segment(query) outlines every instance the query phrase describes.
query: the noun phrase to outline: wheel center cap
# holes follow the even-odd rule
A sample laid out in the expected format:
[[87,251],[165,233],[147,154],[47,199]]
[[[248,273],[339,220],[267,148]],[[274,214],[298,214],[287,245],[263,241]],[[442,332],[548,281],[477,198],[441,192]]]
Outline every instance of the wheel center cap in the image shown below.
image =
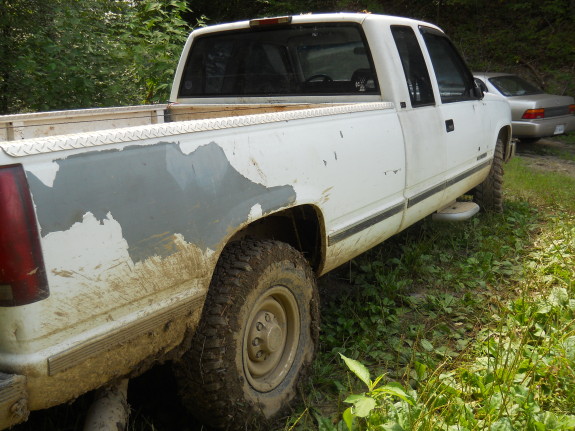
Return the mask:
[[270,353],[277,351],[281,347],[282,343],[283,334],[281,329],[276,323],[269,328],[266,338],[267,349]]
[[277,352],[281,352],[284,346],[285,341],[284,332],[277,319],[273,313],[266,311],[261,311],[257,316],[253,324],[250,334],[250,341],[248,347],[248,352],[249,356],[252,361],[260,362],[267,361],[269,357]]

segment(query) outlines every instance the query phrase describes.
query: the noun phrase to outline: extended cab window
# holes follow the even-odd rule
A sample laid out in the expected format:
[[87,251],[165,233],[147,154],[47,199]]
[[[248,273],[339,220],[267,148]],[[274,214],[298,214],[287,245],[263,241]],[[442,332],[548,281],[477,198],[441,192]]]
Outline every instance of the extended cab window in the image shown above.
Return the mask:
[[420,47],[412,27],[402,26],[392,26],[391,29],[394,39],[402,64],[412,106],[415,107],[433,105],[435,102],[429,73]]
[[474,84],[473,76],[467,67],[465,63],[449,39],[442,33],[434,29],[426,27],[421,27],[421,31],[425,40],[435,73],[438,84],[441,100],[444,103],[456,102],[460,101],[476,99],[473,92]]
[[368,47],[359,26],[354,24],[342,24],[326,23],[309,25],[295,25],[273,29],[233,31],[198,37],[193,43],[185,67],[179,91],[180,97],[223,96],[250,96],[332,94],[379,94],[375,72]]

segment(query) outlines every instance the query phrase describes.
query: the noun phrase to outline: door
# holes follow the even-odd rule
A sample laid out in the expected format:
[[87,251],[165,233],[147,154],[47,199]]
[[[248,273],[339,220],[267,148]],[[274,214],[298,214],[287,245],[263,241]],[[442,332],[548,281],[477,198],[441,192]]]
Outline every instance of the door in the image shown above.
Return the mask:
[[403,90],[400,94],[398,113],[404,134],[406,153],[406,185],[405,196],[407,200],[407,211],[401,226],[405,227],[436,210],[437,201],[442,201],[445,187],[447,165],[446,164],[445,131],[441,113],[438,109],[429,70],[415,32],[411,26],[391,26],[391,30],[404,72]]
[[489,127],[486,123],[488,116],[484,115],[485,105],[476,92],[473,77],[463,60],[451,42],[442,32],[428,27],[421,27],[420,30],[426,45],[432,64],[439,94],[440,101],[438,108],[445,128],[443,135],[445,140],[446,160],[445,172],[448,182],[447,186],[452,187],[461,193],[467,191],[465,184],[473,174],[477,172],[477,167],[487,161],[487,145],[491,146],[485,134]]

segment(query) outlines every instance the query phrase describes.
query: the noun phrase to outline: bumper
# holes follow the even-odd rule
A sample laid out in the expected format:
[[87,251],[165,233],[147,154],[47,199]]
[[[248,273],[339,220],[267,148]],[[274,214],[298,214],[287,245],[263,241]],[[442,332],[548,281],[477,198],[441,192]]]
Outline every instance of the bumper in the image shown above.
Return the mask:
[[513,136],[519,138],[540,138],[553,136],[575,131],[575,115],[566,115],[568,116],[554,117],[539,120],[525,121],[513,121],[512,126]]
[[26,387],[26,378],[25,376],[0,373],[0,430],[7,428],[24,421],[27,420],[29,414]]

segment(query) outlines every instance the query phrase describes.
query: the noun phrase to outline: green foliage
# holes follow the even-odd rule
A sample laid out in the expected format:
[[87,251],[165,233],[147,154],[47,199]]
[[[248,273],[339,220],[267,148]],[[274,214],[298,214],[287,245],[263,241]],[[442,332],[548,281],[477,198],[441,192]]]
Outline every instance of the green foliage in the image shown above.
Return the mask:
[[9,8],[1,29],[10,36],[3,41],[9,46],[7,60],[2,67],[4,92],[2,103],[2,112],[12,111],[60,109],[75,107],[102,106],[114,103],[124,88],[121,81],[123,68],[116,57],[119,48],[116,33],[121,24],[120,18],[125,6],[120,2],[97,0],[82,2],[70,0],[58,0],[47,4],[31,2],[24,15],[17,4],[7,1],[3,5]]
[[[169,97],[169,92],[179,57],[191,28],[182,17],[190,11],[185,0],[148,0],[136,3],[126,14],[126,25],[121,34],[124,50],[121,55],[131,62],[131,72],[138,87],[138,93],[146,96],[138,102],[148,103],[159,102],[166,102]],[[195,25],[203,25],[203,17],[200,17]]]
[[524,159],[515,158],[510,162],[508,170],[506,174],[509,181],[509,190],[524,199],[530,200],[535,203],[544,205],[557,209],[555,210],[564,209],[571,212],[575,211],[575,179],[559,172],[548,172],[538,171],[531,169]]
[[383,386],[379,386],[379,382],[384,378],[382,374],[373,381],[370,378],[370,372],[363,364],[357,361],[340,354],[348,368],[364,383],[367,388],[367,392],[348,396],[343,402],[353,405],[343,412],[343,420],[350,431],[356,429],[354,422],[358,419],[371,417],[376,409],[380,408],[385,404],[391,401],[396,397],[403,401],[409,405],[414,405],[416,400],[409,396],[401,385],[392,383]]
[[132,3],[112,0],[57,0],[50,2],[10,0],[2,0],[0,19],[0,48],[3,60],[0,66],[0,113],[106,106],[163,101],[167,100],[173,75],[182,47],[191,28],[181,17],[189,11],[184,0],[144,0]]

